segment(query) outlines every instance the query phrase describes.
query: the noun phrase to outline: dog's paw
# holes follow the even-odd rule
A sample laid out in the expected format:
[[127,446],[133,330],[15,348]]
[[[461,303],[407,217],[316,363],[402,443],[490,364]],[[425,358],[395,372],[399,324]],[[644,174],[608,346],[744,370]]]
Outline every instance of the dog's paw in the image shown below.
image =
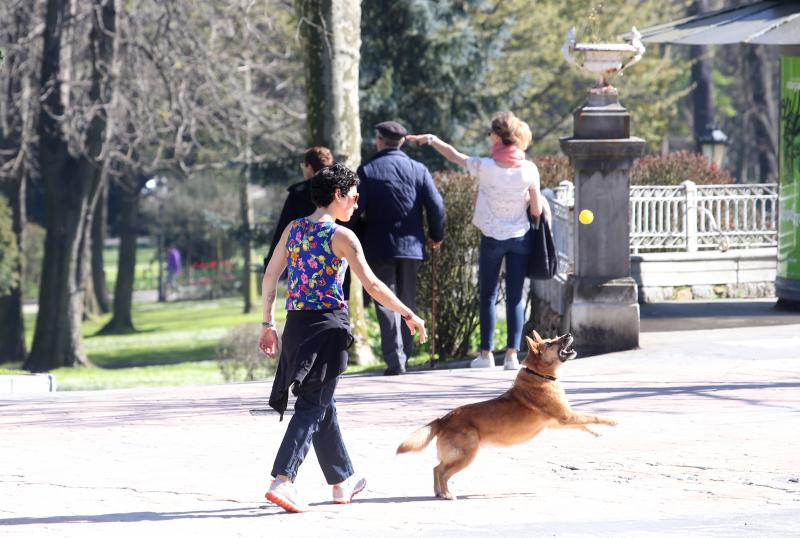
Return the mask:
[[436,494],[437,497],[441,499],[448,500],[457,500],[457,497],[450,492],[449,491],[447,492],[440,492]]
[[613,419],[606,419],[606,420],[605,424],[609,426],[616,426],[618,425],[618,421]]

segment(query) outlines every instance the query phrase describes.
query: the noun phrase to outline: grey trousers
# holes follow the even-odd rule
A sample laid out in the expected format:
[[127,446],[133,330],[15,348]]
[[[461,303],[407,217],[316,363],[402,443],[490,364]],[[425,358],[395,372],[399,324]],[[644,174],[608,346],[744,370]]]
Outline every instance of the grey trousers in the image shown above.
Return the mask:
[[[381,332],[381,348],[384,360],[389,368],[405,370],[407,358],[413,354],[413,339],[408,328],[399,314],[375,302],[376,312]],[[392,258],[370,260],[369,264],[375,275],[391,289],[406,306],[416,312],[416,290],[417,274],[422,262],[421,260]]]

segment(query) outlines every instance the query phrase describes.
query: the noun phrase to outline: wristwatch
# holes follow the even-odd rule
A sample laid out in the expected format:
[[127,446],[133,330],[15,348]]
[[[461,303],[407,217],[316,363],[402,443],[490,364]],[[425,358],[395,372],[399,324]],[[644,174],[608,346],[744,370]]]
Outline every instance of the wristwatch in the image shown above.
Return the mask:
[[267,328],[275,328],[275,324],[271,322],[266,321],[262,321],[262,327]]
[[433,143],[435,138],[433,135],[429,134],[428,136],[427,134],[427,144],[431,146],[432,146]]

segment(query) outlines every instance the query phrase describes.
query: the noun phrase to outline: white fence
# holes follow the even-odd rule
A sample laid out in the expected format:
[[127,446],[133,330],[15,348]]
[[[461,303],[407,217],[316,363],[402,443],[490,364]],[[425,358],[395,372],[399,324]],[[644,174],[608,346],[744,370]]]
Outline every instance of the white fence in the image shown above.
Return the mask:
[[[632,186],[630,193],[630,249],[632,254],[647,252],[692,252],[715,249],[720,251],[769,247],[777,246],[777,227],[778,187],[777,183],[722,185],[697,185],[690,180],[676,186]],[[553,212],[553,233],[559,255],[559,272],[570,272],[573,268],[574,187],[570,181],[563,181],[558,188],[545,191]]]

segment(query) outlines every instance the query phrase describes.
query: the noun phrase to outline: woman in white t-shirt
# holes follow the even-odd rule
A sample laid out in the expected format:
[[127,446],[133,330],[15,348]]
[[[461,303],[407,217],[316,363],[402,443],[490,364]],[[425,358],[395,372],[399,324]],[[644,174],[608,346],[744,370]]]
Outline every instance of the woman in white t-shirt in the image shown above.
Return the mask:
[[526,236],[530,228],[528,211],[536,218],[543,212],[538,169],[533,162],[526,160],[524,152],[530,143],[532,136],[529,126],[510,112],[502,112],[495,116],[487,133],[491,147],[491,157],[470,157],[431,134],[408,135],[407,140],[423,145],[429,145],[451,162],[464,168],[478,180],[478,191],[472,223],[481,231],[479,264],[480,312],[480,355],[471,361],[471,367],[494,367],[493,348],[493,336],[496,322],[495,307],[500,269],[504,259],[506,268],[506,307],[508,331],[504,365],[506,369],[519,369],[517,353],[521,341],[524,311],[522,294],[528,259],[529,246]]

